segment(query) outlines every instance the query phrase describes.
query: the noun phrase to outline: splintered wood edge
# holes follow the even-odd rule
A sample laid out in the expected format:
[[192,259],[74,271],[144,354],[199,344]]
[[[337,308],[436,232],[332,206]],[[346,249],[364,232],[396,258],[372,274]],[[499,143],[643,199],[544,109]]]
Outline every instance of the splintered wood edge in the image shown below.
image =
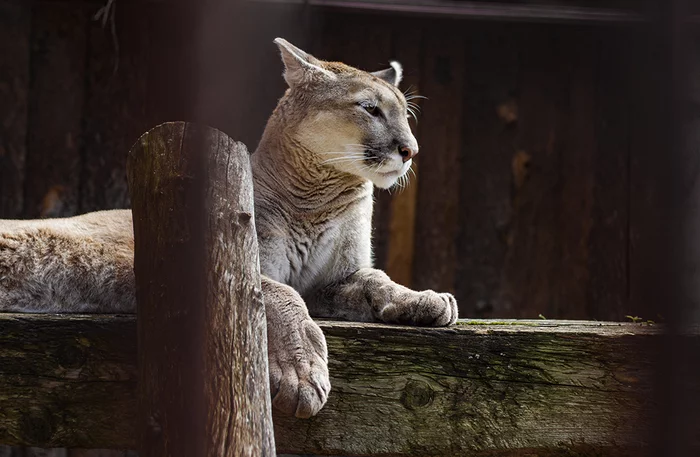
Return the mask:
[[[322,329],[353,329],[375,331],[386,330],[422,333],[442,333],[488,331],[525,332],[577,333],[596,334],[642,334],[647,335],[664,334],[668,326],[662,323],[638,322],[619,322],[579,320],[521,319],[459,319],[454,325],[447,327],[419,327],[378,323],[369,323],[318,319],[314,319]],[[56,323],[67,322],[90,322],[103,325],[110,322],[126,322],[137,319],[135,315],[129,314],[66,314],[56,313],[38,314],[16,313],[0,313],[0,320],[18,320],[32,322]],[[694,325],[686,329],[684,333],[695,335],[700,335],[700,326]]]

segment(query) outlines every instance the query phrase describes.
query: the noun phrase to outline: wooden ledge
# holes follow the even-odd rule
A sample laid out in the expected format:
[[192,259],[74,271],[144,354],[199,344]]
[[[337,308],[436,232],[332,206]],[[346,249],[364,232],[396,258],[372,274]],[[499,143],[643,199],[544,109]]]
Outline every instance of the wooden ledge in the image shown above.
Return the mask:
[[[637,455],[638,450],[649,445],[655,409],[652,379],[662,327],[648,324],[556,321],[493,321],[471,320],[446,329],[422,328],[326,321],[320,322],[328,341],[333,389],[328,404],[316,418],[304,420],[275,416],[275,428],[278,452],[358,455],[408,456],[501,455],[508,450],[536,450],[541,456],[567,449],[567,455],[606,455]],[[135,447],[136,381],[136,325],[135,316],[109,315],[34,315],[0,314],[0,443],[46,447],[129,448]],[[687,336],[700,352],[700,338],[695,331]]]

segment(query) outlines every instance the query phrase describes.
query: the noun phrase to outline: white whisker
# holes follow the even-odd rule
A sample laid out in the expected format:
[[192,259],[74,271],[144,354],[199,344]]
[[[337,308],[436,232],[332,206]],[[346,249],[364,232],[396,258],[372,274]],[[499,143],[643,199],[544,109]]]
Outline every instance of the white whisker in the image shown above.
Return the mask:
[[345,157],[337,157],[339,158],[334,158],[328,159],[322,162],[322,164],[334,163],[347,162],[359,162],[363,159],[359,158]]
[[410,115],[415,121],[417,124],[418,120],[417,115],[413,108],[409,107],[407,107],[407,110]]
[[420,106],[412,102],[408,102],[407,105],[409,107],[414,109],[419,112],[421,111],[421,110]]

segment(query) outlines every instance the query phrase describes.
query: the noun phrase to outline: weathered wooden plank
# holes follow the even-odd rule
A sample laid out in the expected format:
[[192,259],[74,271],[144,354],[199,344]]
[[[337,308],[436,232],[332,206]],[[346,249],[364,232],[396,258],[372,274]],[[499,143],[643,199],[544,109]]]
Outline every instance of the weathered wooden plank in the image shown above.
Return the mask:
[[11,446],[0,445],[0,457],[23,457],[23,449],[19,447]]
[[[387,212],[389,216],[388,229],[388,242],[385,266],[386,273],[395,281],[408,287],[412,286],[412,279],[414,256],[416,209],[418,186],[418,168],[415,161],[409,174],[409,184],[404,188],[394,192]],[[403,66],[404,73],[401,87],[405,93],[421,95],[421,82],[423,29],[418,21],[407,23],[403,20],[398,27],[392,29],[392,53]],[[417,113],[419,121],[413,120],[408,121],[420,145],[421,144],[420,127],[421,114]],[[423,105],[423,99],[412,99],[419,106]],[[411,29],[410,35],[405,33],[407,27]]]
[[23,448],[23,457],[68,457],[68,450],[64,449],[46,449],[33,447]]
[[80,188],[80,213],[106,209],[130,207],[125,173],[127,152],[141,134],[149,128],[146,117],[147,83],[149,40],[147,18],[141,9],[127,3],[116,7],[115,28],[119,35],[114,35],[109,21],[104,28],[100,21],[91,21],[88,28],[87,59],[83,133],[84,142],[81,165]]
[[133,202],[136,295],[138,303],[139,412],[137,417],[138,449],[142,457],[180,457],[225,455],[268,457],[275,455],[268,376],[266,323],[259,269],[257,239],[253,215],[253,179],[246,147],[216,129],[183,122],[161,124],[144,134],[129,152],[127,167],[130,194]]
[[78,204],[80,156],[85,69],[87,11],[70,4],[53,3],[33,6],[31,49],[31,80],[27,131],[32,133],[27,137],[27,147],[24,216],[29,218],[67,216],[77,214]]
[[[560,115],[564,117],[561,132],[554,132],[562,138],[556,138],[558,158],[551,158],[558,163],[558,180],[551,191],[558,200],[556,227],[559,239],[556,280],[550,286],[547,317],[565,319],[602,318],[596,315],[587,316],[587,295],[591,273],[589,268],[590,254],[589,240],[593,222],[594,202],[593,198],[594,176],[593,159],[597,145],[596,116],[597,112],[596,87],[596,76],[599,49],[594,35],[586,29],[561,30],[559,37],[564,52],[558,57],[565,65],[558,77],[568,79],[568,99],[561,108]],[[624,249],[624,239],[621,245]]]
[[667,319],[669,314],[661,298],[663,293],[673,286],[668,283],[666,275],[660,274],[657,266],[663,261],[670,241],[664,234],[668,219],[661,216],[672,203],[667,198],[668,185],[671,181],[668,176],[668,160],[660,160],[661,152],[668,149],[667,138],[663,138],[665,117],[670,115],[666,88],[661,86],[660,78],[666,78],[666,65],[659,69],[659,59],[669,60],[658,32],[653,35],[646,33],[630,47],[624,61],[627,69],[626,77],[630,96],[628,108],[630,127],[629,145],[630,149],[629,172],[630,197],[629,204],[629,281],[630,313],[649,319]]
[[509,315],[533,318],[539,314],[547,315],[550,311],[550,295],[554,290],[559,260],[557,255],[556,202],[557,194],[554,190],[559,176],[556,145],[558,125],[563,120],[558,111],[567,94],[562,81],[568,82],[568,78],[562,78],[561,71],[556,65],[564,51],[560,49],[556,52],[557,42],[552,35],[551,29],[541,30],[531,30],[528,35],[522,37],[522,65],[518,101],[518,130],[512,162],[513,185],[512,198],[512,212],[506,235],[507,250],[504,262],[501,296],[502,310]]
[[49,447],[63,446],[91,448],[109,447],[126,448],[135,446],[136,383],[136,330],[134,317],[110,317],[106,316],[54,318],[36,320],[39,316],[3,315],[0,336],[0,403],[0,443]]
[[96,449],[92,449],[88,450],[84,449],[68,449],[67,457],[138,457],[138,453],[134,451],[122,450]]
[[[518,131],[513,159],[513,182],[512,213],[506,240],[508,248],[504,263],[501,298],[506,315],[532,318],[542,314],[548,317],[581,317],[585,315],[588,278],[588,241],[590,229],[592,192],[591,178],[592,174],[591,158],[595,147],[594,125],[595,107],[592,103],[595,93],[594,86],[595,50],[580,41],[585,38],[574,31],[556,28],[534,29],[523,39],[522,72],[518,105]],[[572,46],[578,46],[579,52],[571,52]]]
[[462,98],[465,70],[465,56],[464,37],[448,28],[445,24],[436,24],[425,31],[422,91],[424,96],[430,98],[423,105],[423,122],[421,126],[421,153],[415,158],[422,171],[418,187],[416,211],[420,216],[416,219],[415,238],[415,258],[421,260],[413,265],[413,283],[416,289],[433,289],[445,292],[454,292],[456,255],[455,243],[459,210],[459,179],[461,140],[462,118]]
[[[535,449],[540,456],[575,443],[587,451],[568,450],[570,455],[645,455],[636,451],[653,440],[653,414],[659,407],[653,394],[654,364],[662,331],[658,326],[593,322],[537,321],[462,321],[453,328],[437,329],[321,321],[328,342],[332,390],[329,401],[317,417],[305,421],[275,416],[276,439],[279,452],[396,456],[423,455],[441,456],[468,455],[516,449]],[[134,316],[36,315],[0,314],[0,443],[50,446],[127,448],[135,446],[136,322]],[[700,337],[697,329],[686,337],[691,348],[700,351]],[[685,377],[689,392],[700,394],[700,379]]]
[[[620,321],[635,313],[629,307],[629,214],[630,184],[629,180],[630,140],[630,127],[628,107],[630,103],[628,86],[627,51],[638,36],[639,32],[610,30],[600,35],[597,45],[600,55],[597,65],[596,124],[597,147],[594,148],[592,157],[594,170],[592,224],[590,232],[588,265],[589,277],[587,292],[586,315],[591,318]],[[648,319],[657,319],[654,315]]]
[[519,155],[515,148],[519,111],[517,92],[520,63],[518,59],[522,42],[530,27],[501,26],[480,24],[470,29],[467,41],[466,74],[464,96],[463,146],[461,151],[459,233],[456,243],[458,253],[456,295],[465,316],[485,317],[513,315],[501,298],[501,283],[507,244],[507,234],[512,214],[512,190],[526,178],[527,164],[518,162]]
[[0,53],[3,57],[0,61],[0,218],[16,218],[21,215],[23,203],[26,149],[27,117],[27,101],[29,86],[29,53],[31,13],[30,5],[17,2],[0,2]]

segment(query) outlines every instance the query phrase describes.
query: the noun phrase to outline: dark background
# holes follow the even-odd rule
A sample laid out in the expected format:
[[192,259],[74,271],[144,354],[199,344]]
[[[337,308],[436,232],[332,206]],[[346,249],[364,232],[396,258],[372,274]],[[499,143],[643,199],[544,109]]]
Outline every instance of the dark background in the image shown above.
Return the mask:
[[[377,193],[375,240],[377,264],[398,281],[415,288],[455,292],[462,317],[489,317],[626,320],[626,315],[667,322],[672,330],[700,316],[697,297],[700,220],[697,183],[700,167],[700,7],[692,1],[486,1],[396,0],[340,2],[327,0],[257,2],[150,0],[116,0],[115,18],[104,25],[92,18],[106,0],[44,1],[0,0],[0,218],[59,217],[129,205],[124,168],[127,151],[141,133],[166,120],[197,120],[219,128],[254,149],[266,119],[283,91],[282,66],[272,39],[279,35],[324,59],[337,59],[370,71],[385,68],[391,58],[404,64],[405,84],[426,97],[416,132],[422,149],[415,166],[418,178],[404,192]],[[692,399],[683,396],[674,373],[698,357],[670,339],[659,367],[659,395],[667,406],[660,416],[659,438],[667,443],[661,455],[685,455],[677,434],[694,433]],[[46,456],[42,450],[0,448],[0,455]],[[79,450],[59,450],[54,455],[84,456]]]

